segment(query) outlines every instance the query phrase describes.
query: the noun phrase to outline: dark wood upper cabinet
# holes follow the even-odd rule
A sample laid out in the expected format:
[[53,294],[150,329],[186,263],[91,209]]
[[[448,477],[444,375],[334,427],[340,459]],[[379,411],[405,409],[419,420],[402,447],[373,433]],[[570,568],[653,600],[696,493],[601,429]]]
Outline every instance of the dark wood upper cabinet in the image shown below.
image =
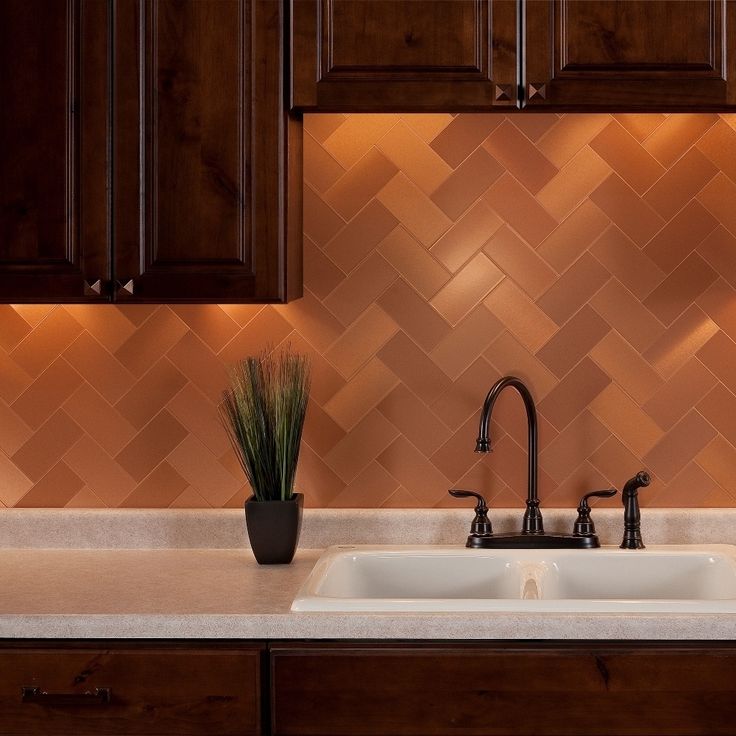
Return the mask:
[[213,302],[284,301],[301,295],[301,125],[286,114],[282,60],[285,23],[283,3],[272,0],[117,0],[114,41],[114,180],[115,298],[119,301]]
[[736,3],[724,0],[525,0],[524,93],[526,105],[578,109],[585,108],[627,110],[646,109],[722,109],[736,103],[736,84],[729,82],[736,72]]
[[107,103],[108,81],[107,49],[108,3],[97,0],[1,0],[0,5],[0,247],[0,300],[7,302],[56,302],[105,300],[104,285],[109,277],[109,256],[107,189]]
[[283,302],[301,295],[301,122],[287,114],[284,68],[285,3],[271,0],[0,0],[0,301],[52,302],[123,301],[174,302]]
[[414,0],[407,2],[392,0],[291,0],[292,26],[292,106],[299,109],[360,111],[487,110],[490,106],[515,106],[517,97],[517,21],[515,0]]

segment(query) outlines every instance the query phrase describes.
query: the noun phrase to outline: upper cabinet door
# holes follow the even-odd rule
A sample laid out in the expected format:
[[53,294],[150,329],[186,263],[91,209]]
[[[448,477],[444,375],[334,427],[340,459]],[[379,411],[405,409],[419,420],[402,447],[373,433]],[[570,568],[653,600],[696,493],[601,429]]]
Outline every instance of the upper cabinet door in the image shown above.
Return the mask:
[[727,82],[736,74],[736,4],[729,0],[525,0],[524,92],[526,106],[544,106],[626,110],[649,109],[696,109],[721,108],[736,103],[736,84]]
[[107,181],[107,44],[108,30],[107,3],[101,0],[1,0],[0,13],[0,300],[6,302],[93,302],[107,299],[105,288],[109,279]]
[[118,0],[115,4],[113,127],[114,131],[115,300],[119,301],[212,302],[284,301],[301,295],[301,213],[299,208],[301,185],[301,124],[286,115],[282,59],[285,21],[283,3],[272,0]]
[[368,111],[481,110],[494,106],[514,106],[517,101],[517,21],[515,0],[412,0],[408,2],[393,0],[291,0],[292,26],[292,106],[297,109]]

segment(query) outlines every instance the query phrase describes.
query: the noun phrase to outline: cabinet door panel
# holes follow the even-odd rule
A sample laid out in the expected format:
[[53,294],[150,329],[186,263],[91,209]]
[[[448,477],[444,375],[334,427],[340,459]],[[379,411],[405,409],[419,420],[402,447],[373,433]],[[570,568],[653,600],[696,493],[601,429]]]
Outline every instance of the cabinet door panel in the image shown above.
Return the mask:
[[298,109],[391,110],[440,110],[485,109],[493,105],[513,105],[516,101],[516,4],[507,0],[415,0],[409,3],[392,0],[292,0],[292,105]]
[[280,58],[283,30],[282,4],[268,0],[120,0],[117,5],[116,30],[115,130],[116,298],[120,301],[282,301],[300,294],[299,269],[288,273],[289,262],[299,259],[301,228],[298,207],[287,211],[288,182],[301,176],[297,156],[300,140],[300,126],[285,116]]
[[722,108],[735,102],[727,80],[734,70],[735,50],[725,30],[736,20],[734,3],[726,0],[650,0],[643,2],[600,0],[526,0],[525,88],[527,105],[607,109],[666,109]]
[[104,301],[104,286],[109,276],[107,209],[107,3],[102,0],[3,0],[0,5],[0,172],[0,300],[25,302]]

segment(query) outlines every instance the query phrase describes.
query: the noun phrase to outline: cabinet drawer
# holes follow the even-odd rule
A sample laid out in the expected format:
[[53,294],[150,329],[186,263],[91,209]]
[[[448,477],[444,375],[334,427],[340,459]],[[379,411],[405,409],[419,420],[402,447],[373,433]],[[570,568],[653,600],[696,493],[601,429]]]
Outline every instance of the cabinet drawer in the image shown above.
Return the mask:
[[51,648],[0,647],[0,736],[24,736],[35,734],[46,736],[104,736],[108,734],[242,736],[260,733],[260,649],[254,646],[222,649],[216,647],[182,648],[143,645],[119,646],[112,648],[97,647]]
[[733,735],[736,710],[736,649],[728,645],[607,644],[593,645],[497,644],[333,645],[273,646],[271,657],[272,679],[272,733],[276,736],[316,735],[411,736],[676,736]]

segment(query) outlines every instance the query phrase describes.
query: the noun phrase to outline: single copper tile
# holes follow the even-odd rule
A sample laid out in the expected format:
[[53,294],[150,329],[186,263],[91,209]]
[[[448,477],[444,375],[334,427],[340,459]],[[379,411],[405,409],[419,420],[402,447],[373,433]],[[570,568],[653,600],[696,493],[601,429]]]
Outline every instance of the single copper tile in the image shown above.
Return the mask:
[[480,145],[495,128],[503,122],[503,116],[491,114],[458,114],[431,142],[431,146],[451,167],[455,168]]
[[378,252],[374,252],[345,279],[324,301],[324,305],[345,326],[349,325],[393,283],[397,276],[396,271]]
[[717,326],[733,339],[736,339],[736,291],[720,277],[698,298],[697,304]]
[[376,461],[372,462],[335,497],[330,501],[330,508],[380,507],[399,488],[399,482]]
[[474,205],[459,219],[452,226],[431,248],[432,255],[453,272],[457,271],[460,267],[479,251],[484,244],[502,224],[502,220],[498,216],[482,199]]
[[593,241],[610,225],[610,221],[603,212],[587,199],[561,223],[538,247],[537,252],[559,273],[564,272],[584,252],[588,249]]
[[615,225],[611,225],[592,245],[590,252],[640,300],[653,291],[664,279],[665,275],[653,261],[649,258],[619,229]]
[[719,120],[703,135],[697,143],[695,150],[705,155],[715,168],[723,172],[736,182],[736,131],[723,120]]
[[381,295],[377,303],[386,314],[397,324],[425,351],[429,351],[451,332],[451,328],[447,321],[434,310],[430,304],[423,299],[402,279],[398,279]]
[[115,357],[136,376],[141,376],[160,355],[174,346],[188,331],[187,326],[167,307],[162,307],[122,345],[115,353]]
[[426,193],[430,193],[442,184],[452,173],[452,168],[413,130],[408,126],[404,120],[400,120],[377,142],[377,147],[393,164]]
[[378,405],[379,411],[411,442],[423,453],[428,456],[436,451],[449,435],[449,431],[446,425],[414,394],[403,384],[398,384]]
[[430,352],[431,360],[453,379],[457,378],[488,346],[504,329],[503,324],[481,303],[453,328]]
[[333,185],[345,173],[345,169],[327,152],[313,136],[306,131],[303,137],[303,161],[304,181],[308,183],[319,192],[323,192]]
[[271,308],[282,317],[300,334],[319,350],[323,351],[333,344],[341,333],[343,328],[341,324],[322,302],[305,289],[302,298],[291,302],[285,305],[275,305]]
[[691,149],[664,174],[644,195],[644,200],[658,212],[663,218],[668,219],[672,217],[683,207],[714,177],[718,170],[697,148]]
[[647,453],[662,436],[663,432],[648,415],[616,384],[612,383],[590,403],[590,410],[633,453],[639,457]]
[[64,456],[64,463],[109,507],[116,507],[130,494],[136,485],[135,481],[123,470],[93,438],[85,434]]
[[701,241],[715,229],[718,223],[696,200],[692,200],[689,204],[670,221],[644,248],[644,253],[666,273],[672,272],[696,248]]
[[61,405],[76,389],[83,382],[82,378],[63,358],[59,358],[46,369],[18,398],[12,405],[13,409],[21,419],[34,429],[38,429]]
[[433,307],[451,324],[456,324],[490,292],[503,278],[503,274],[490,259],[481,253],[477,255],[444,286],[430,301]]
[[[290,335],[293,330],[289,322],[273,307],[268,307],[260,311],[216,356],[226,364],[232,364],[248,356],[257,355],[264,350],[272,348]],[[191,372],[194,368],[186,365],[185,353],[190,351],[201,356],[201,360],[214,366],[215,354],[191,332],[177,342],[172,351],[174,354],[173,361],[192,380]]]
[[324,299],[345,277],[345,273],[328,257],[324,254],[323,250],[317,247],[310,239],[305,237],[303,243],[303,255],[304,287],[308,289],[319,299]]
[[435,399],[451,385],[450,380],[430,359],[404,332],[400,331],[379,351],[378,356],[401,380],[412,391],[423,401],[428,404]]
[[382,240],[378,250],[383,256],[423,297],[428,299],[438,291],[450,278],[450,274],[436,259],[432,253],[428,251],[402,227],[398,226]]
[[349,431],[370,411],[383,400],[386,395],[396,386],[400,379],[381,361],[377,358],[373,358],[360,369],[343,388],[334,395],[324,406],[325,411],[342,429]]
[[15,506],[21,508],[63,507],[84,486],[84,482],[63,462],[58,462],[47,473],[34,484],[23,497],[16,502]]
[[612,380],[586,356],[577,366],[570,371],[567,375],[539,404],[539,410],[552,425],[560,431],[565,427],[601,393]]
[[378,200],[373,200],[350,221],[324,248],[324,253],[340,268],[347,274],[360,263],[377,245],[383,239],[396,228],[398,221]]
[[[664,435],[660,441],[644,456],[644,460],[652,471],[668,483],[716,436],[716,430],[696,410],[691,410],[686,416]],[[732,401],[736,405],[736,398]]]
[[321,143],[323,142],[343,124],[346,120],[346,115],[339,113],[307,113],[303,117],[304,130]]
[[609,272],[591,255],[584,253],[537,301],[537,305],[553,320],[559,325],[563,324],[604,285],[610,277]]
[[0,305],[0,345],[4,350],[9,351],[13,348],[27,335],[31,332],[31,326],[19,314],[13,305],[6,305]]
[[51,469],[83,433],[81,428],[62,410],[57,410],[11,458],[13,462],[21,472],[33,481],[37,481]]
[[367,362],[399,329],[396,323],[385,311],[374,303],[357,319],[348,327],[325,353],[325,357],[332,363],[345,378],[349,378]]
[[676,423],[714,387],[717,381],[713,374],[696,358],[690,358],[651,398],[642,407],[657,423],[664,430],[668,430]]
[[722,173],[718,173],[700,192],[697,196],[697,200],[708,209],[710,213],[726,227],[732,235],[736,235],[736,211],[732,205],[736,195],[736,183]]
[[469,417],[477,415],[481,408],[487,392],[496,377],[492,369],[485,359],[481,357],[473,362],[431,405],[432,409],[439,418],[454,431],[465,422]]
[[239,331],[240,327],[219,305],[202,304],[194,305],[176,305],[172,307],[173,312],[214,351],[220,350]]
[[502,226],[490,239],[485,245],[484,252],[532,298],[536,298],[552,284],[556,277],[555,273],[537,253],[506,226]]
[[554,165],[560,168],[570,160],[611,121],[611,115],[595,113],[593,114],[570,114],[561,116],[558,123],[542,136],[537,143],[539,149]]
[[721,486],[728,489],[733,489],[734,479],[736,475],[736,447],[728,441],[722,435],[718,435],[699,452],[695,459],[699,466],[703,468]]
[[561,432],[550,443],[545,446],[540,454],[540,465],[544,470],[556,483],[560,483],[601,445],[610,435],[609,430],[588,411],[584,410]]
[[224,468],[206,446],[193,436],[189,435],[167,456],[167,463],[182,477],[206,500],[208,505],[215,507],[221,507],[232,495],[236,493],[242,484],[243,473],[239,473],[234,476]]
[[631,189],[615,172],[592,192],[590,198],[622,231],[641,247],[655,235],[664,225],[662,218]]
[[508,332],[503,332],[482,355],[503,375],[514,375],[520,378],[527,384],[538,399],[543,397],[557,384],[557,378],[528,350]]
[[610,327],[590,306],[585,305],[536,353],[537,357],[556,375],[561,378],[609,332]]
[[664,324],[669,325],[711,285],[719,275],[696,253],[691,253],[642,303]]
[[417,498],[422,505],[433,505],[447,494],[451,482],[421,452],[404,437],[399,436],[377,457],[377,461],[394,477]]
[[400,172],[376,195],[382,204],[400,221],[402,225],[426,247],[430,246],[451,226],[451,220],[432,202],[433,201]]
[[636,112],[638,113],[619,113],[614,115],[614,119],[628,131],[635,139],[641,143],[650,135],[666,120],[666,116],[661,113],[653,113],[649,114]]
[[630,344],[638,351],[642,352],[664,333],[665,328],[639,300],[617,279],[611,279],[590,299],[590,304],[597,313]]
[[305,235],[313,240],[318,246],[322,247],[334,237],[344,226],[345,222],[323,199],[315,190],[305,183],[303,189],[303,231]]
[[134,376],[109,352],[93,337],[85,330],[67,349],[63,354],[64,359],[87,381],[110,402],[115,402],[131,387],[135,380]]
[[556,332],[557,326],[524,292],[509,279],[505,279],[484,301],[485,305],[495,317],[499,319],[506,327],[522,344],[528,350],[534,353]]
[[82,326],[62,307],[57,307],[17,345],[8,355],[27,373],[34,378],[40,375],[74,340],[82,330]]
[[650,398],[662,384],[663,380],[651,366],[642,358],[640,354],[615,331],[611,331],[591,350],[590,356],[604,371],[611,378],[633,398],[637,403],[641,404]]
[[555,175],[558,170],[533,144],[518,128],[507,119],[491,133],[489,137],[484,141],[483,146],[495,159],[533,194],[537,194]]
[[591,191],[601,184],[611,172],[609,165],[594,151],[585,145],[537,194],[537,199],[548,212],[560,222],[586,200]]
[[670,167],[681,156],[713,125],[718,121],[718,116],[714,114],[699,113],[695,114],[677,114],[671,115],[643,142],[644,148],[666,167]]
[[188,485],[187,481],[173,468],[166,462],[162,462],[154,469],[120,505],[121,507],[134,508],[166,508]]
[[15,506],[18,501],[28,492],[33,485],[33,481],[23,474],[20,470],[8,456],[4,452],[0,452],[0,473],[3,480],[0,486],[0,500],[4,506],[9,508]]
[[455,220],[473,204],[503,172],[503,167],[481,147],[474,152],[430,195],[432,200],[450,219]]
[[116,460],[129,475],[139,482],[155,468],[188,434],[185,428],[167,411],[163,410],[130,441],[116,456]]
[[346,116],[344,120],[322,143],[324,149],[334,157],[344,168],[348,169],[356,164],[399,120],[399,116],[395,114],[351,114]]
[[558,222],[538,203],[536,199],[509,174],[503,174],[490,188],[484,196],[486,202],[512,227],[531,245],[535,247],[554,230]]
[[349,483],[397,437],[399,432],[381,413],[374,409],[367,414],[356,426],[325,455],[324,460],[332,471],[345,483]]
[[162,358],[150,368],[115,405],[118,411],[135,427],[139,429],[149,422],[187,382],[186,377],[166,358]]
[[324,201],[346,220],[351,219],[385,186],[398,171],[397,167],[376,149],[372,148],[331,187],[322,196]]
[[322,408],[314,399],[310,398],[307,411],[303,433],[303,441],[322,457],[341,439],[345,436],[345,432]]

